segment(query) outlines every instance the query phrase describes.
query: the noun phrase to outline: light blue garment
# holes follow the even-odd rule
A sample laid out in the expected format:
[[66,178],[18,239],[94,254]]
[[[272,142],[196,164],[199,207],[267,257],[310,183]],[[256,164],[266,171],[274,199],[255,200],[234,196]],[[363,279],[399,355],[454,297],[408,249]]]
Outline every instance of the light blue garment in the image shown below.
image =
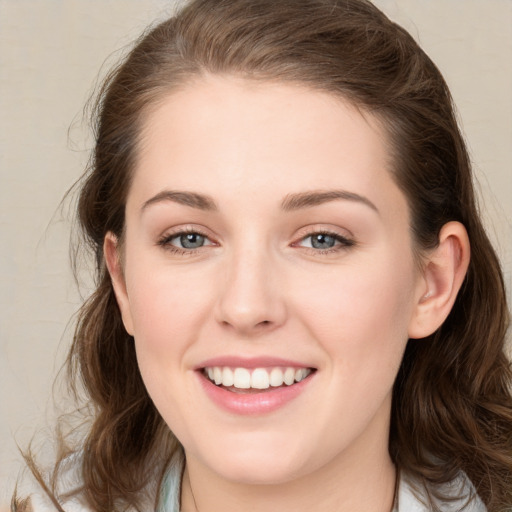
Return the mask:
[[170,463],[163,481],[162,483],[161,494],[159,501],[159,505],[156,512],[180,512],[180,501],[181,481],[184,463],[184,456],[181,450],[177,450]]
[[[162,486],[162,492],[159,506],[156,512],[180,512],[180,489],[184,457],[180,451],[172,460],[165,477]],[[440,509],[444,512],[457,512],[460,510],[464,512],[486,512],[486,508],[474,491],[473,487],[469,481],[465,476],[462,476],[442,490],[449,494],[458,495],[462,491],[463,495],[470,496],[474,495],[473,499],[467,507],[463,508],[467,500],[457,500],[447,503],[439,504]],[[429,509],[422,503],[413,490],[413,484],[409,483],[406,477],[402,477],[399,486],[398,501],[393,512],[429,512]]]

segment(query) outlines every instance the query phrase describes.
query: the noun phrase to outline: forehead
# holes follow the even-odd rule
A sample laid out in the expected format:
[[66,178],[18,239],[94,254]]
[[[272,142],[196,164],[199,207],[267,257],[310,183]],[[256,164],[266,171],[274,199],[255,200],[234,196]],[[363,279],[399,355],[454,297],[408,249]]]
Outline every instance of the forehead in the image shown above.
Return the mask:
[[[187,82],[168,94],[163,96],[152,106],[144,117],[142,128],[142,140],[148,143],[157,136],[157,131],[164,129],[171,135],[176,127],[180,137],[198,135],[201,129],[210,130],[216,127],[216,141],[224,136],[229,128],[240,128],[239,136],[260,135],[266,132],[270,138],[280,133],[279,143],[283,144],[292,139],[303,138],[305,130],[315,128],[317,133],[321,129],[324,139],[328,131],[333,135],[328,139],[357,135],[350,125],[365,126],[365,137],[377,143],[384,141],[384,130],[376,117],[342,96],[296,83],[247,79],[229,75],[225,76],[208,75]],[[309,137],[312,141],[315,133],[310,130]],[[339,131],[343,126],[347,126],[346,130]]]
[[263,190],[267,192],[300,192],[304,189],[342,187],[357,193],[394,185],[390,177],[387,143],[384,131],[375,117],[358,109],[347,101],[328,93],[293,84],[246,80],[234,77],[207,76],[204,80],[192,82],[161,99],[145,117],[141,137],[132,191],[145,196],[159,192],[156,188],[164,186],[181,189],[222,188],[227,194]]

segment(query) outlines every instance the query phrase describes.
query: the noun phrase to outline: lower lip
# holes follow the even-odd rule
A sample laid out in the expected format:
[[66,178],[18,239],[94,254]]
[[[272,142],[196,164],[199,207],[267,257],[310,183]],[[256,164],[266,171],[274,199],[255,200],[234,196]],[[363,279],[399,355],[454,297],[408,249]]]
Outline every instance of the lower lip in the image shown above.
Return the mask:
[[303,380],[290,386],[286,386],[275,388],[271,388],[255,393],[238,393],[227,390],[214,384],[199,371],[197,373],[203,388],[211,400],[217,405],[229,412],[241,415],[259,415],[276,411],[297,397],[305,390],[312,380],[314,373],[310,375]]

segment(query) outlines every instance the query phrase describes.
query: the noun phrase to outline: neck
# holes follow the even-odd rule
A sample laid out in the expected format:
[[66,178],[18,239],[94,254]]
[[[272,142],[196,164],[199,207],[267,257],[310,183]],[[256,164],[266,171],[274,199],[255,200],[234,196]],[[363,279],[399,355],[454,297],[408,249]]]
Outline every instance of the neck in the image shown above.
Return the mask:
[[188,456],[182,484],[181,512],[238,512],[242,510],[250,510],[254,512],[312,512],[354,512],[391,512],[394,501],[396,481],[396,472],[386,449],[380,451],[373,443],[363,451],[353,455],[344,453],[321,468],[283,483],[268,485],[256,485],[224,479],[192,457]]

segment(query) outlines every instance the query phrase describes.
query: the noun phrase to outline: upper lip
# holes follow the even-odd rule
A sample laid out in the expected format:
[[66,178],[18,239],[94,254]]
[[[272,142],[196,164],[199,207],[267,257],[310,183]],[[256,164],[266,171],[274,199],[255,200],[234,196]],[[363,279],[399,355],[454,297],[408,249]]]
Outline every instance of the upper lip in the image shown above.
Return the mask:
[[313,368],[310,364],[304,363],[287,359],[269,356],[251,357],[250,358],[230,355],[220,356],[208,359],[202,362],[195,367],[196,370],[201,370],[208,367],[223,367],[242,368],[253,369],[257,368],[280,367],[305,368]]

